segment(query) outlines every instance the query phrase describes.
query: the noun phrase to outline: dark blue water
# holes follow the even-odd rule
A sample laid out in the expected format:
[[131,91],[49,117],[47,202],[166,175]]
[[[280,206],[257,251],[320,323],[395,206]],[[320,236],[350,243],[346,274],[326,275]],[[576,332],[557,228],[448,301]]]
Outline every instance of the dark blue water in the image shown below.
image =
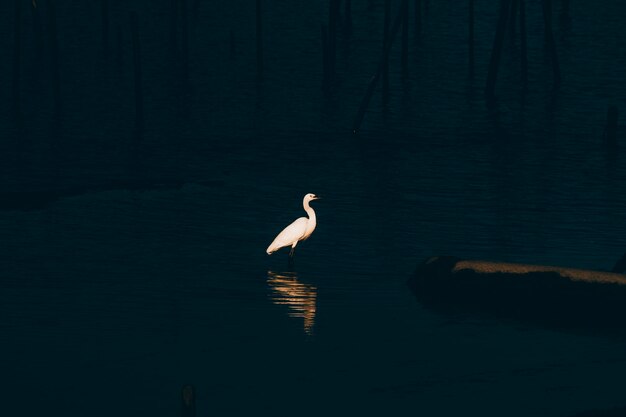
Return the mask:
[[[527,3],[529,80],[525,89],[519,79],[519,36],[505,42],[494,107],[486,107],[483,91],[498,9],[488,1],[476,5],[476,66],[473,78],[467,69],[467,5],[456,2],[426,2],[421,36],[411,28],[408,74],[402,78],[398,43],[391,51],[389,100],[374,94],[359,135],[351,135],[352,122],[381,53],[383,1],[353,2],[353,34],[338,37],[337,81],[330,95],[323,92],[320,24],[327,22],[327,3],[264,1],[264,78],[256,81],[254,6],[248,2],[189,1],[189,75],[183,77],[181,19],[172,20],[171,2],[111,2],[108,49],[102,45],[100,2],[57,2],[60,100],[55,100],[48,2],[40,0],[41,48],[29,1],[23,3],[18,112],[12,95],[13,3],[0,5],[0,45],[7,58],[0,61],[2,105],[0,156],[0,350],[2,414],[99,416],[112,415],[177,415],[182,384],[196,385],[198,415],[397,415],[409,413],[428,415],[569,416],[587,410],[624,406],[625,341],[615,336],[564,331],[493,317],[441,314],[419,305],[405,284],[418,262],[435,254],[608,270],[624,251],[626,169],[621,151],[604,146],[603,135],[607,106],[624,109],[626,50],[620,2],[572,3],[569,18],[560,18],[561,2],[554,4],[554,30],[563,76],[562,86],[554,92],[540,6]],[[263,252],[280,229],[302,214],[301,199],[309,191],[325,197],[313,203],[319,224],[311,239],[298,245],[294,268],[288,268],[286,251],[269,257]],[[139,135],[134,128],[133,68],[128,12],[139,13],[143,73],[144,129]]]

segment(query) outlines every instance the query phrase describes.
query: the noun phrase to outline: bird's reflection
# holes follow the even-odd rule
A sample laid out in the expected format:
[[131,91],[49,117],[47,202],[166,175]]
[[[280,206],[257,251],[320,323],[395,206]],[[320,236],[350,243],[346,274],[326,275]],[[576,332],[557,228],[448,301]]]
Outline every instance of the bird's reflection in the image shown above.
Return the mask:
[[277,305],[287,305],[289,309],[288,313],[289,317],[302,318],[305,334],[312,335],[315,321],[316,309],[317,288],[315,286],[303,283],[298,280],[298,276],[296,272],[278,272],[268,271],[268,276],[267,280],[270,291],[269,296],[273,303]]

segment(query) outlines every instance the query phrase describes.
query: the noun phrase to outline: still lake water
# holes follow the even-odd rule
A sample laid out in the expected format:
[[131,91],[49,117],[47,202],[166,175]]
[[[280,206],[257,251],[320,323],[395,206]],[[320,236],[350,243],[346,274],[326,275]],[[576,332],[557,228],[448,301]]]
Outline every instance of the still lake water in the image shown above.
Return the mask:
[[[47,2],[40,1],[41,39],[28,1],[23,5],[19,114],[10,99],[2,104],[0,159],[0,265],[0,393],[3,415],[177,415],[181,385],[192,382],[198,390],[198,415],[400,415],[408,412],[437,416],[479,413],[484,416],[570,416],[589,409],[624,406],[625,340],[608,335],[568,332],[490,317],[434,313],[418,303],[405,284],[419,261],[436,254],[608,270],[624,252],[626,170],[622,153],[604,146],[602,135],[608,104],[624,109],[626,50],[620,2],[573,2],[569,19],[560,17],[561,3],[554,4],[555,34],[564,79],[559,91],[552,93],[550,64],[544,49],[541,8],[528,3],[529,83],[524,91],[519,80],[519,37],[505,43],[495,108],[487,109],[482,93],[497,14],[492,2],[476,4],[476,72],[469,77],[466,49],[466,4],[427,1],[421,36],[410,30],[409,74],[401,77],[397,44],[392,51],[389,101],[375,93],[359,135],[351,135],[352,121],[380,54],[383,1],[353,2],[353,34],[338,37],[337,88],[326,97],[321,90],[320,25],[327,20],[327,3],[264,1],[265,79],[255,81],[254,7],[246,2],[189,1],[189,80],[182,82],[180,19],[173,21],[169,2],[134,1],[110,4],[109,43],[105,54],[100,27],[100,2],[57,3],[60,104],[55,106]],[[303,213],[300,200],[309,191],[325,197],[313,203],[319,222],[314,235],[297,247],[295,267],[288,268],[286,251],[269,257],[263,252],[278,231]],[[142,55],[145,128],[140,137],[133,133],[134,101],[128,11],[139,12]],[[0,6],[0,47],[12,52],[14,17],[11,1]],[[12,58],[0,62],[0,91],[11,92]]]

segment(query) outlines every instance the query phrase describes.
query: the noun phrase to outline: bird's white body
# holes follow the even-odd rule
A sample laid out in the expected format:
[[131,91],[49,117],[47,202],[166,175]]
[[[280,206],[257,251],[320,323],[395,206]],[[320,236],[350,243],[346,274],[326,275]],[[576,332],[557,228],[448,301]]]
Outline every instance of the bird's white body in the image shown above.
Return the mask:
[[292,250],[291,255],[293,255],[293,251],[299,241],[306,240],[314,232],[316,225],[316,216],[315,212],[309,205],[310,201],[320,198],[312,194],[306,194],[303,200],[303,207],[309,217],[301,217],[297,219],[280,232],[266,250],[267,254],[269,255],[283,247],[291,246]]

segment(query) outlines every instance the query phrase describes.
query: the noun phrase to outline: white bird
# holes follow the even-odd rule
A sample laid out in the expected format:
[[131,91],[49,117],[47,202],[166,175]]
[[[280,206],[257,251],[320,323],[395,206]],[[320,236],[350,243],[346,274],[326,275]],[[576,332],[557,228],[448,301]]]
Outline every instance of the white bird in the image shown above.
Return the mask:
[[291,246],[289,257],[293,257],[295,248],[299,241],[306,240],[313,232],[316,226],[316,215],[314,210],[310,207],[309,203],[320,198],[314,194],[309,193],[304,196],[303,203],[304,210],[305,210],[309,217],[300,217],[280,232],[266,250],[267,254],[270,255],[281,248]]

